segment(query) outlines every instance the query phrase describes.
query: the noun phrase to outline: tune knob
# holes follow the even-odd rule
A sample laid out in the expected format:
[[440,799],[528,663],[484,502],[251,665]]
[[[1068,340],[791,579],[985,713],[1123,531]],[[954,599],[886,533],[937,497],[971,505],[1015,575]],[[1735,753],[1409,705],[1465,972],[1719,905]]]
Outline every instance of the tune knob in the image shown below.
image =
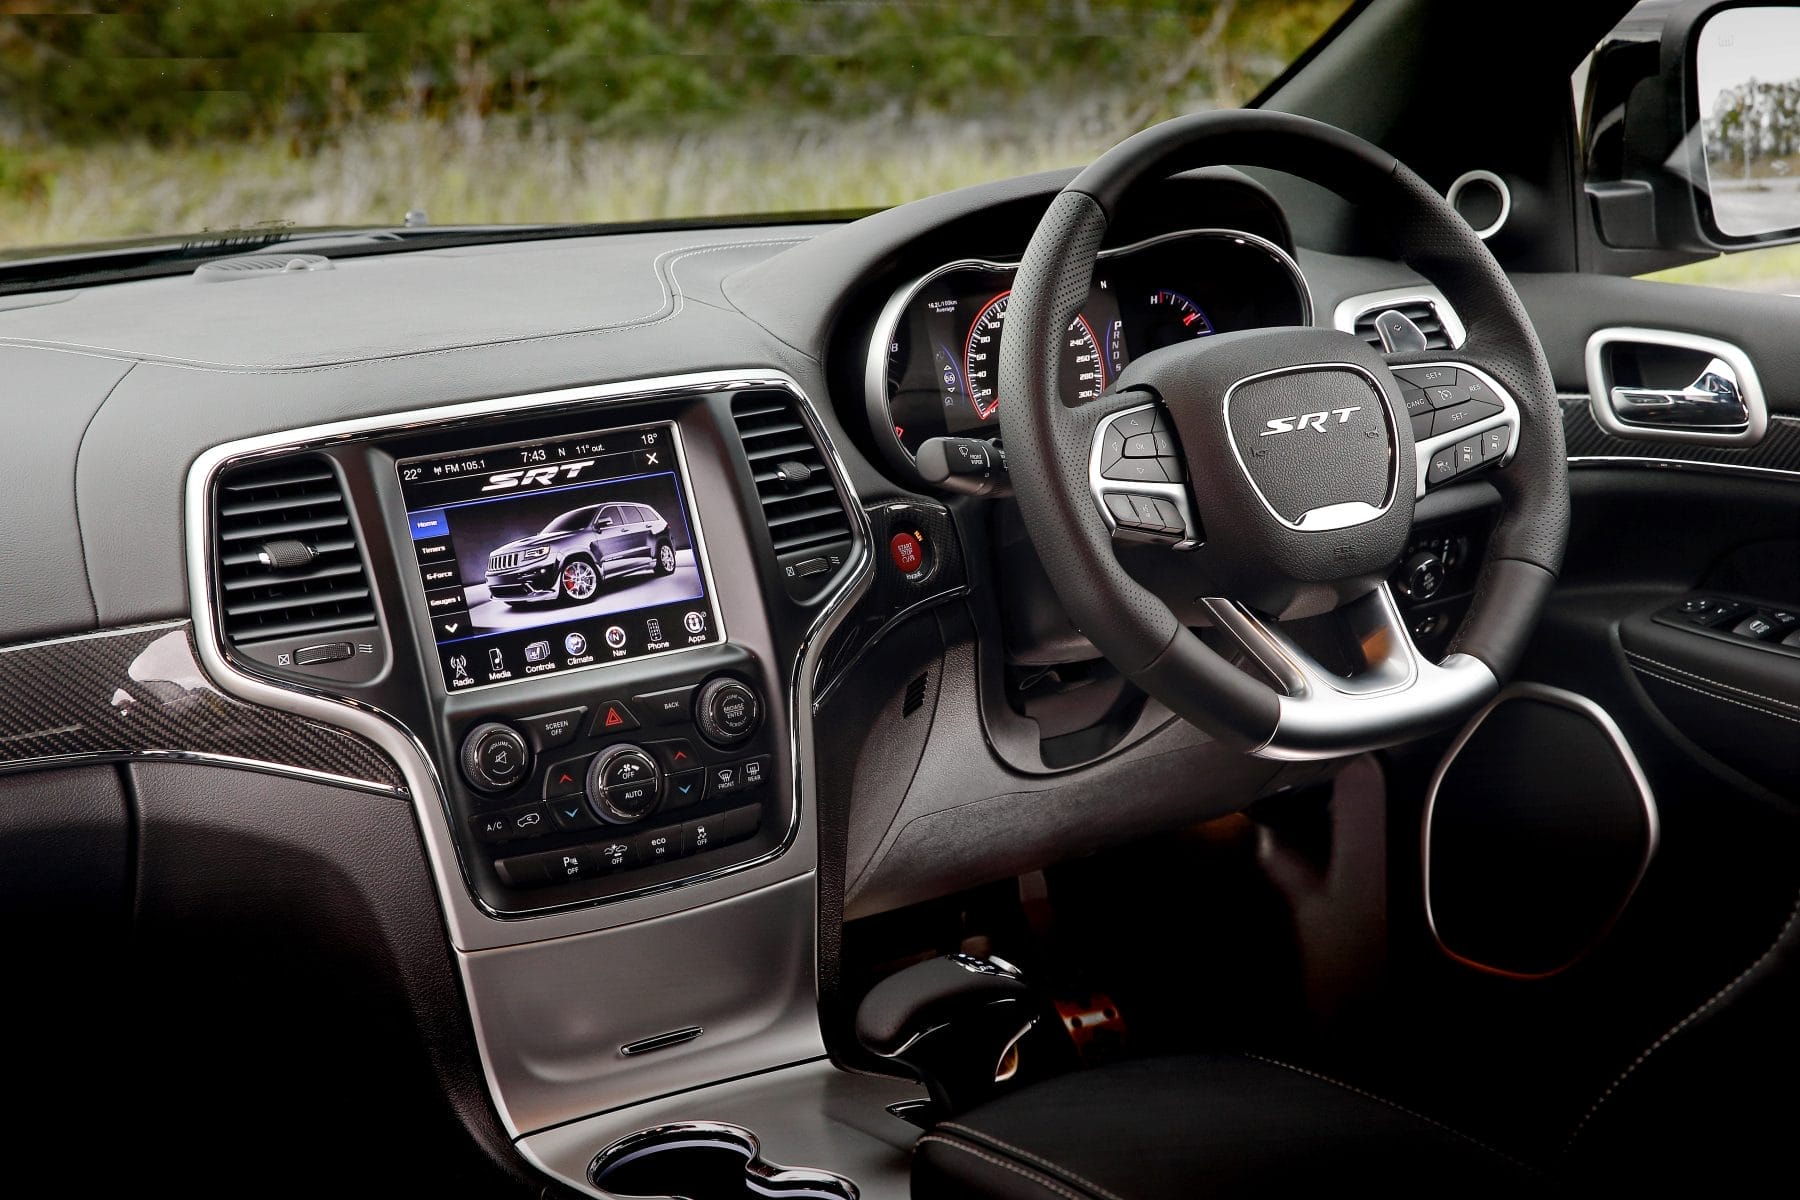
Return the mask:
[[530,752],[522,736],[507,725],[496,722],[486,722],[469,731],[462,744],[459,760],[463,773],[472,786],[483,792],[498,793],[512,789],[529,773]]
[[1445,582],[1446,570],[1444,562],[1437,554],[1428,551],[1415,554],[1403,565],[1399,578],[1401,589],[1410,600],[1426,600],[1437,594]]
[[655,808],[660,798],[661,778],[657,765],[648,753],[634,745],[620,744],[611,747],[596,756],[589,768],[586,780],[586,794],[590,809],[600,820],[613,824],[629,824],[644,818]]
[[755,733],[761,720],[760,700],[756,692],[746,684],[734,678],[725,677],[712,680],[702,686],[695,700],[694,709],[695,722],[706,740],[720,747],[730,747],[741,743]]

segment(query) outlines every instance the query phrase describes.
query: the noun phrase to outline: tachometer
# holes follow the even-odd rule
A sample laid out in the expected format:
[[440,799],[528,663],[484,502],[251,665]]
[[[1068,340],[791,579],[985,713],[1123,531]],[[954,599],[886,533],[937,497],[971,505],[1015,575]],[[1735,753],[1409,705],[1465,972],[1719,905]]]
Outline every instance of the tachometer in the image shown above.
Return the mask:
[[1148,298],[1147,318],[1139,338],[1147,349],[1157,349],[1193,338],[1207,336],[1215,331],[1213,323],[1195,302],[1179,292],[1161,288]]
[[[964,349],[964,381],[966,394],[978,422],[992,420],[1000,403],[997,385],[999,342],[1011,290],[996,294],[981,307],[970,326]],[[1105,386],[1105,370],[1098,340],[1086,318],[1078,314],[1069,326],[1062,358],[1061,381],[1065,398],[1079,402],[1098,396]]]

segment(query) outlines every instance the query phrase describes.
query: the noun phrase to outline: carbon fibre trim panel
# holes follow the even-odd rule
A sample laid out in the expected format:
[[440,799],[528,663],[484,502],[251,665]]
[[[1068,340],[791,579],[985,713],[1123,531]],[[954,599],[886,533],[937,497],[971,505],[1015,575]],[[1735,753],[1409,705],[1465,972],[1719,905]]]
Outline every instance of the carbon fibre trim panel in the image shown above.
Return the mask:
[[406,791],[399,769],[373,745],[348,733],[280,710],[246,703],[215,688],[201,669],[187,621],[113,630],[0,648],[0,773],[57,767],[84,760],[168,759],[206,761],[396,794]]
[[1615,437],[1601,428],[1592,416],[1587,395],[1564,394],[1559,397],[1568,456],[1573,465],[1619,462],[1630,466],[1632,460],[1644,465],[1667,464],[1790,473],[1800,477],[1800,417],[1771,413],[1767,432],[1760,442],[1752,446],[1727,446],[1679,441],[1656,442]]

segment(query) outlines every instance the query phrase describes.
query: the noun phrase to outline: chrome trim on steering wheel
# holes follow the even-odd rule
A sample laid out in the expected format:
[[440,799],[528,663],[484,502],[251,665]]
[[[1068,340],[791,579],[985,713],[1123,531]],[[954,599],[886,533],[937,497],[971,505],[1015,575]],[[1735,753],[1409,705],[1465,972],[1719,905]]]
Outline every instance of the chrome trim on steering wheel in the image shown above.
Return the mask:
[[1203,600],[1217,627],[1226,633],[1283,688],[1276,728],[1265,743],[1251,752],[1259,757],[1287,761],[1306,761],[1347,755],[1398,743],[1428,732],[1487,700],[1499,691],[1499,681],[1485,663],[1468,655],[1454,653],[1436,665],[1418,655],[1387,584],[1383,584],[1341,609],[1365,658],[1364,670],[1349,678],[1329,671],[1285,635],[1240,604],[1218,597]]

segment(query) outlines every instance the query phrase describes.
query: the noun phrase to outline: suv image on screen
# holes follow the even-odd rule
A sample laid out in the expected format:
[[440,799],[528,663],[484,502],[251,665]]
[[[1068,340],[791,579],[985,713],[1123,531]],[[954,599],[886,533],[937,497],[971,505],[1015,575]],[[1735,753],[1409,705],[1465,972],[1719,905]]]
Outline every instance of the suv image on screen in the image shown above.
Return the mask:
[[554,518],[535,536],[508,542],[489,553],[485,579],[491,594],[513,607],[522,602],[558,600],[584,604],[596,595],[603,579],[648,570],[659,576],[672,574],[678,563],[668,524],[654,508],[636,503],[608,503],[577,508]]

